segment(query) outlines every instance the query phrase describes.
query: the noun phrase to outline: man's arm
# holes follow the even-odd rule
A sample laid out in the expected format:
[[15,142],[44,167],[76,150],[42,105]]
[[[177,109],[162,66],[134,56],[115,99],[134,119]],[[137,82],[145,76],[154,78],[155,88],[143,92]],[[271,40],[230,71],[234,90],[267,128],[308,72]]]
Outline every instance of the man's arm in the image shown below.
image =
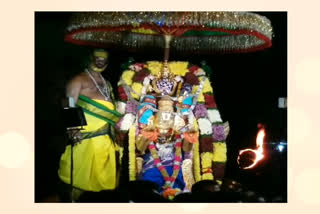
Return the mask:
[[82,82],[80,77],[77,77],[73,79],[67,84],[66,89],[66,96],[69,97],[73,97],[75,103],[77,103],[77,102],[79,95],[80,92],[82,87]]
[[105,80],[107,84],[108,89],[109,87],[110,94],[112,101],[115,101],[115,98],[112,85],[111,84],[108,80]]

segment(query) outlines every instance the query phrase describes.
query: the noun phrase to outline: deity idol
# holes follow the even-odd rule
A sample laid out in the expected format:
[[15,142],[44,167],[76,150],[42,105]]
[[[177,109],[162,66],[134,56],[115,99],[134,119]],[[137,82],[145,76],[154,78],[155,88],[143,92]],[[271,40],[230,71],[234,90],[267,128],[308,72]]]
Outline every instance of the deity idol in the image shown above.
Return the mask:
[[226,146],[225,141],[229,130],[228,123],[223,123],[215,103],[210,82],[203,69],[185,62],[166,62],[162,63],[153,61],[152,62],[131,64],[123,73],[119,85],[119,95],[122,102],[118,102],[118,110],[125,115],[117,125],[120,130],[129,132],[129,170],[130,180],[144,180],[153,182],[158,184],[160,192],[167,198],[171,198],[180,192],[189,191],[194,183],[201,180],[216,180],[221,182],[224,172],[224,165],[226,161]]

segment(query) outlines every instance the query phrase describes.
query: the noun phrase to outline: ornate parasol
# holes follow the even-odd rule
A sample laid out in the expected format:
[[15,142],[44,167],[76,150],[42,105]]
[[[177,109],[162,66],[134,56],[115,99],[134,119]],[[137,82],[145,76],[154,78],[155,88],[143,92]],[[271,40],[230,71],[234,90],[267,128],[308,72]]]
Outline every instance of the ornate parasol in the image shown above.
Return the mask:
[[72,17],[68,26],[65,40],[74,44],[110,48],[115,47],[129,50],[161,49],[166,48],[165,60],[168,58],[169,48],[173,51],[187,53],[214,53],[237,52],[250,52],[264,49],[271,46],[272,28],[270,21],[265,17],[253,13],[243,12],[86,12],[82,13],[75,13]]

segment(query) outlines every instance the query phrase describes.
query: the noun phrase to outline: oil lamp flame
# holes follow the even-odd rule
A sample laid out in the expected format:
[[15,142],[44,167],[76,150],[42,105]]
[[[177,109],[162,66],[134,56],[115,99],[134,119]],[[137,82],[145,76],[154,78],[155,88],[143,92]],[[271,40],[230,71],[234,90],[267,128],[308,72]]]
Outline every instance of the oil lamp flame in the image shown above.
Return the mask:
[[257,165],[258,162],[264,158],[263,151],[263,145],[265,134],[265,129],[263,128],[261,128],[258,133],[257,136],[256,140],[257,148],[254,150],[252,149],[248,149],[240,150],[239,155],[237,161],[240,166],[240,156],[244,154],[245,153],[252,153],[256,156],[255,157],[252,164],[243,168],[244,169],[248,169],[252,168]]

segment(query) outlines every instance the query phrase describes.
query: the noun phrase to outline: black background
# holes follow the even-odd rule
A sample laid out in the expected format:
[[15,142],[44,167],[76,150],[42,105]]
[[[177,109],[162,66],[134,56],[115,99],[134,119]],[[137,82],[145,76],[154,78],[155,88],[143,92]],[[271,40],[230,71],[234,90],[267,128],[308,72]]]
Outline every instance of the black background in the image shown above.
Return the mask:
[[[217,104],[223,120],[230,122],[230,133],[227,140],[228,150],[228,160],[226,168],[226,177],[240,182],[247,187],[268,196],[281,195],[286,198],[287,184],[287,161],[286,150],[282,153],[276,152],[269,142],[287,141],[287,110],[278,108],[278,97],[287,97],[287,12],[257,12],[271,20],[274,32],[273,47],[255,53],[211,55],[186,55],[171,53],[170,60],[189,61],[200,66],[200,61],[205,60],[214,72],[211,78]],[[75,74],[83,71],[84,66],[91,49],[87,47],[73,45],[64,42],[65,28],[71,13],[67,12],[35,12],[35,127],[35,200],[38,201],[47,196],[56,194],[57,184],[59,180],[57,173],[60,156],[63,152],[67,142],[61,115],[62,114],[61,101],[64,95],[66,82]],[[264,124],[267,132],[265,150],[265,158],[258,166],[251,170],[240,170],[236,162],[239,150],[249,147],[254,148],[258,122]],[[132,57],[137,61],[158,60],[163,60],[163,52],[134,53],[112,49],[110,53],[110,63],[107,69],[103,74],[112,84],[115,88],[121,72],[120,65]]]

